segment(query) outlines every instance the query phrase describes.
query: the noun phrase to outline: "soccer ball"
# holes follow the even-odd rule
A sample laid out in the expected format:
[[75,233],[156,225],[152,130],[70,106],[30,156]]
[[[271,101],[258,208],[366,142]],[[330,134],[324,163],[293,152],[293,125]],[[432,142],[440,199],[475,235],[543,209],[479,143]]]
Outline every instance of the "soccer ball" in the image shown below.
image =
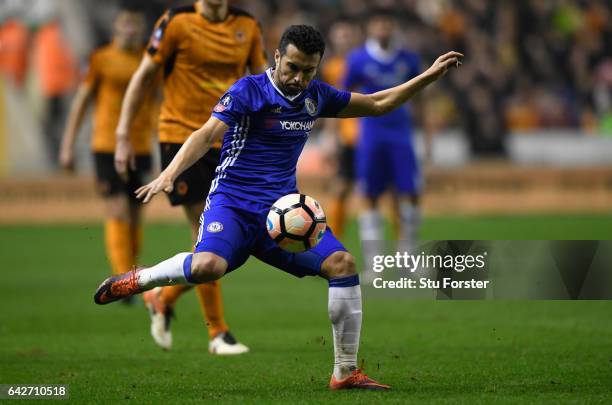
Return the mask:
[[321,206],[316,200],[309,196],[301,194],[289,194],[277,200],[272,206],[267,217],[267,229],[270,236],[282,249],[291,252],[302,252],[311,249],[319,243],[323,236],[326,229],[326,218]]

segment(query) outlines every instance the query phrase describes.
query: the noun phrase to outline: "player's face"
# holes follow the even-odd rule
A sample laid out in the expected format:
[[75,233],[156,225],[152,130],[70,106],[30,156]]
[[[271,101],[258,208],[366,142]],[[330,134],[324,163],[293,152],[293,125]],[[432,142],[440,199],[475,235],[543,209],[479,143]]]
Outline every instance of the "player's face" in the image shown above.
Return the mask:
[[369,37],[374,39],[381,43],[385,44],[390,42],[396,27],[396,23],[394,19],[390,17],[384,16],[378,16],[373,18],[369,21],[367,29]]
[[227,5],[228,1],[226,0],[201,0],[209,7],[217,8],[221,7],[225,7]]
[[123,11],[116,18],[114,26],[114,31],[115,39],[120,47],[128,49],[136,49],[142,46],[145,29],[145,22],[144,17],[141,13],[133,12]]
[[297,49],[293,44],[288,44],[284,55],[281,55],[278,49],[275,52],[276,69],[274,73],[276,83],[284,93],[291,96],[299,93],[305,89],[316,74],[321,57],[319,53],[309,55],[304,53]]
[[357,33],[357,29],[352,25],[346,22],[340,22],[333,25],[330,32],[330,39],[333,47],[335,51],[339,53],[343,53],[347,52],[356,45]]

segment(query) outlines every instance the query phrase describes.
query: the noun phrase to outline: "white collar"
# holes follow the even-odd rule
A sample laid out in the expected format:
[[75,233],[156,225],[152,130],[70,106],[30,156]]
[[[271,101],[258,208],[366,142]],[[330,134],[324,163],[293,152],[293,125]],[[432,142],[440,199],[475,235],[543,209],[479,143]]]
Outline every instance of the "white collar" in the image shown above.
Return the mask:
[[378,41],[370,38],[366,40],[365,47],[367,53],[374,59],[381,63],[388,63],[392,61],[396,56],[398,52],[396,48],[392,46],[389,50],[383,49]]
[[289,96],[284,94],[283,91],[278,88],[274,81],[272,77],[272,70],[273,70],[270,66],[266,71],[267,76],[270,81],[272,85],[279,94],[289,100],[292,101],[298,98],[301,94],[301,92],[293,96]]

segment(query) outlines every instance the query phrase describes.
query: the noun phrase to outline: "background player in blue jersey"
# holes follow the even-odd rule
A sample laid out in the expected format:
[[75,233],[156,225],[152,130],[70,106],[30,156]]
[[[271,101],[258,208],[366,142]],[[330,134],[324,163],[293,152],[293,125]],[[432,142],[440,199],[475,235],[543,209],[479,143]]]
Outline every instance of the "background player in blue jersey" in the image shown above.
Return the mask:
[[[413,145],[413,132],[412,115],[408,105],[378,117],[368,117],[360,119],[360,132],[356,149],[356,172],[359,191],[363,197],[363,210],[359,216],[360,238],[368,243],[362,243],[365,262],[370,263],[369,258],[379,253],[383,236],[383,221],[378,209],[380,196],[390,187],[394,193],[394,210],[399,218],[399,239],[403,242],[399,249],[411,251],[414,246],[420,221],[420,215],[418,205],[422,182],[417,159]],[[371,94],[400,84],[417,76],[421,71],[419,57],[414,53],[397,45],[393,38],[397,27],[396,18],[390,11],[382,9],[373,12],[368,20],[366,43],[349,54],[344,83],[345,88]],[[431,131],[426,131],[426,154],[429,155]]]
[[321,34],[312,27],[300,25],[289,27],[283,34],[275,54],[276,67],[263,74],[245,77],[234,84],[214,108],[211,118],[188,138],[168,167],[153,181],[137,190],[137,196],[147,202],[160,191],[170,192],[175,178],[208,151],[217,139],[223,139],[222,154],[202,217],[198,242],[194,253],[181,253],[152,267],[137,269],[125,275],[108,278],[98,288],[94,297],[95,303],[104,304],[163,285],[201,283],[217,279],[239,267],[252,255],[273,266],[296,276],[321,276],[329,281],[329,296],[328,307],[333,329],[335,360],[330,389],[356,388],[385,389],[389,387],[369,378],[356,366],[362,315],[360,286],[353,258],[328,229],[320,243],[308,252],[290,253],[279,248],[268,235],[266,229],[266,216],[272,203],[283,195],[296,192],[296,163],[316,119],[320,117],[335,117],[344,118],[385,114],[397,108],[419,91],[442,76],[450,67],[458,65],[462,54],[451,52],[439,57],[429,69],[415,78],[398,86],[369,95],[339,91],[324,83],[314,80],[325,46]]

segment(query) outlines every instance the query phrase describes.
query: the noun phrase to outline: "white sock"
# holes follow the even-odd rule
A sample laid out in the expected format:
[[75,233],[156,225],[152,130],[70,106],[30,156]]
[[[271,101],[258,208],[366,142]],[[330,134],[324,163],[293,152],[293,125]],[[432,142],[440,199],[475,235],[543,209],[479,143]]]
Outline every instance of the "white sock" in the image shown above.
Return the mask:
[[409,202],[400,202],[400,217],[401,233],[400,242],[398,246],[398,251],[402,252],[406,252],[413,255],[415,252],[418,239],[418,234],[422,220],[419,206],[413,204]]
[[363,275],[366,279],[371,278],[372,274],[372,265],[374,258],[374,256],[382,254],[383,242],[383,222],[382,217],[377,210],[369,210],[359,215],[359,236],[361,240],[361,251],[363,255]]
[[383,220],[381,214],[376,210],[368,210],[359,215],[359,228],[363,261],[363,269],[361,273],[363,279],[365,283],[369,283],[376,275],[372,270],[373,266],[374,256],[381,255],[383,250]]
[[362,315],[362,310],[361,293],[358,276],[356,275],[338,279],[330,280],[329,288],[328,311],[332,324],[335,358],[333,375],[337,379],[345,379],[357,366],[357,356],[359,344]]
[[359,215],[359,227],[361,241],[362,240],[374,241],[383,239],[383,230],[382,217],[377,210],[369,210],[364,212]]
[[[187,259],[189,268],[191,267],[191,253],[179,253],[173,257],[149,268],[143,269],[138,272],[138,285],[144,290],[152,289],[154,287],[178,284],[193,284],[185,277],[184,264]],[[190,270],[188,274],[190,275]]]

